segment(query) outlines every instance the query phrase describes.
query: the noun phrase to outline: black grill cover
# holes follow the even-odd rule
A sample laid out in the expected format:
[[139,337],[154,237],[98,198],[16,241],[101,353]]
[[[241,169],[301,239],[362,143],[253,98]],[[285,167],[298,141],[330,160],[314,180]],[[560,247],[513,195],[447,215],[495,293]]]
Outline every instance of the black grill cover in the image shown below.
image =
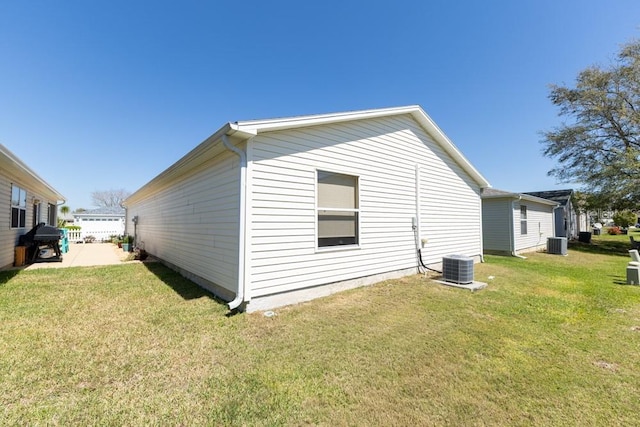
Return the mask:
[[43,225],[38,227],[33,238],[36,241],[55,241],[60,239],[60,233],[57,228],[52,226]]
[[60,234],[57,228],[50,226],[45,225],[45,223],[40,223],[37,225],[27,233],[23,235],[19,238],[20,245],[29,246],[33,245],[37,242],[49,242],[58,241],[60,237]]

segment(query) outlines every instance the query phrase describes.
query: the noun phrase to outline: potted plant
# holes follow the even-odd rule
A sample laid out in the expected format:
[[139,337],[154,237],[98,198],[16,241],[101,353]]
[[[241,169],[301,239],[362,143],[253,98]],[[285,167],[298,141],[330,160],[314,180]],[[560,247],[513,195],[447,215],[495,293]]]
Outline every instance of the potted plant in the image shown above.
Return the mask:
[[136,246],[134,249],[134,260],[138,260],[143,261],[148,257],[146,250],[140,247]]
[[133,246],[133,242],[134,240],[133,236],[127,235],[125,235],[123,239],[122,246],[123,251],[128,252],[130,252]]

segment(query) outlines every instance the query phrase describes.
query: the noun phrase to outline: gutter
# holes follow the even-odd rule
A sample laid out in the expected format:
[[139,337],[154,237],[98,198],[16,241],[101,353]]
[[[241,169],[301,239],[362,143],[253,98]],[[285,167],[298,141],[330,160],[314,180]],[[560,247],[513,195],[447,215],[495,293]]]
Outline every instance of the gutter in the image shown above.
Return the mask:
[[[42,192],[48,198],[55,198],[56,206],[61,200],[63,205],[66,201],[65,197],[54,188],[27,165],[7,148],[2,144],[0,144],[0,158],[4,158],[9,162],[8,171],[12,176],[17,174],[17,176],[20,180],[25,179],[32,179],[35,183],[35,187],[38,192]],[[3,163],[2,168],[4,169],[5,165]]]
[[238,277],[236,296],[234,300],[228,303],[229,309],[234,310],[241,306],[245,301],[245,268],[246,258],[245,253],[246,231],[246,185],[247,157],[246,153],[232,144],[229,140],[227,134],[222,134],[221,137],[224,147],[231,151],[239,157],[240,161],[240,195],[239,218],[239,228],[238,267],[237,273]]
[[240,129],[239,126],[233,123],[226,123],[214,133],[168,168],[152,179],[128,197],[124,202],[124,207],[155,193],[158,189],[170,184],[181,177],[185,172],[192,168],[194,163],[205,161],[210,155],[212,146],[218,144],[223,135],[237,137],[241,139],[249,139],[258,133],[251,130],[248,131]]

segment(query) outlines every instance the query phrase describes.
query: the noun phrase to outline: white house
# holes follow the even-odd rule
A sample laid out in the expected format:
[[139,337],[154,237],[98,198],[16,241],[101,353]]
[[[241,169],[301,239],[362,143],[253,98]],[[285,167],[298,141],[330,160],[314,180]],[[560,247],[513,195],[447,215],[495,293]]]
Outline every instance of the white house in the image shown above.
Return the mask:
[[516,256],[520,253],[524,253],[544,249],[546,246],[548,237],[557,237],[554,228],[554,209],[559,206],[557,202],[521,193],[513,193],[489,188],[484,190],[482,196],[482,221],[483,245],[486,253],[506,253]]
[[92,235],[97,241],[108,241],[113,235],[120,236],[125,233],[125,212],[124,208],[118,207],[113,207],[109,208],[100,208],[73,213],[74,220],[73,225],[81,227],[81,238],[84,239]]
[[64,202],[64,197],[11,152],[0,143],[0,197],[7,204],[0,214],[0,239],[3,243],[0,247],[0,268],[7,268],[14,264],[15,248],[19,241],[19,237],[29,231],[39,223],[43,222],[48,225],[57,226],[56,218],[57,204]]
[[555,190],[531,192],[527,192],[526,194],[554,201],[558,204],[554,214],[555,230],[556,237],[566,237],[569,239],[577,239],[580,232],[590,231],[586,213],[579,213],[573,203],[573,195],[574,193],[572,189],[563,189],[561,190]]
[[460,254],[480,259],[482,254],[481,191],[488,183],[419,106],[403,107],[276,119],[228,123],[183,157],[125,200],[127,229],[145,249],[195,282],[230,302],[228,306],[253,311],[299,302],[338,291],[416,272],[418,264],[417,249],[421,247],[424,264],[438,266],[445,255]]

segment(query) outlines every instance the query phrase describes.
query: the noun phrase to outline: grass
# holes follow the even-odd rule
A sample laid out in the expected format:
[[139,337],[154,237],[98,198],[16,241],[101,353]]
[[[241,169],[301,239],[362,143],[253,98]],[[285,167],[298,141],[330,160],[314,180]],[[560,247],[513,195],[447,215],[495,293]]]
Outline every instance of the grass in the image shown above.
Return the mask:
[[624,285],[628,236],[594,236],[593,245],[573,244],[567,257],[536,253],[526,259],[492,256],[476,268],[476,278],[489,283],[488,288],[474,293],[438,285],[419,275],[382,283],[276,311],[271,319],[259,313],[228,316],[225,306],[180,276],[158,264],[133,264],[106,267],[0,272],[0,424],[59,425],[305,425],[637,425],[640,421],[640,351],[640,287]]

